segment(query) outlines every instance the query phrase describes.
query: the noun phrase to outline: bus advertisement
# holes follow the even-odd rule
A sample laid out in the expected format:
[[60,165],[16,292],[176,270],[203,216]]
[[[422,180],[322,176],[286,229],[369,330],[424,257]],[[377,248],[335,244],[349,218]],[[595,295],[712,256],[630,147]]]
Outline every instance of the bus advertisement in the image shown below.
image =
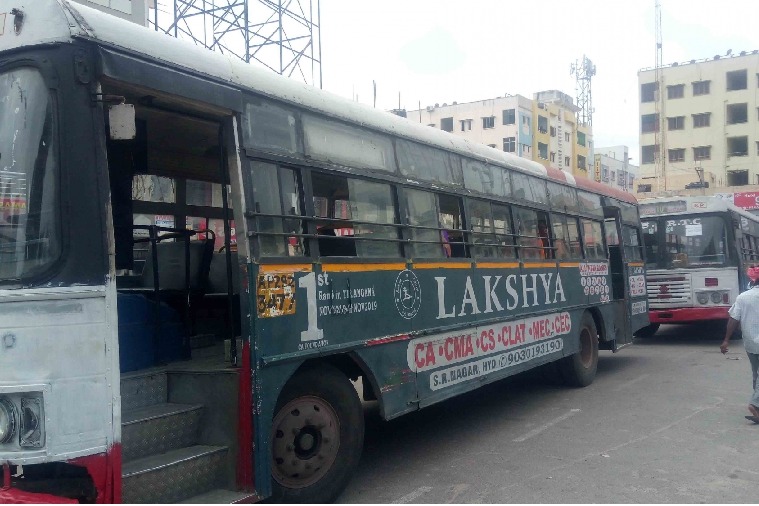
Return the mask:
[[263,500],[320,503],[337,498],[360,461],[364,432],[363,401],[375,403],[383,419],[389,420],[540,365],[579,388],[594,381],[600,350],[616,351],[632,343],[632,334],[649,323],[638,202],[629,194],[353,102],[65,0],[35,0],[33,9],[18,0],[0,0],[0,173],[13,172],[26,182],[12,191],[0,185],[0,201],[24,205],[8,213],[0,235],[0,502],[230,503]]
[[756,242],[759,232],[759,218],[719,197],[674,197],[645,200],[639,204],[646,254],[647,288],[651,324],[635,334],[641,337],[652,337],[662,323],[687,323],[729,319],[728,311],[738,294],[747,288],[746,268],[759,261],[759,246]]

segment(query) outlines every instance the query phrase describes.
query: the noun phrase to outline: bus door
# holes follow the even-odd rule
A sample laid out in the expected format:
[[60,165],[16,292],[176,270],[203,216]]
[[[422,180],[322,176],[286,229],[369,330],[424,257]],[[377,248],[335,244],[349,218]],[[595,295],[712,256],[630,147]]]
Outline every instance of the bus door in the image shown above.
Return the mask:
[[611,278],[611,285],[610,302],[613,307],[615,336],[614,337],[614,350],[618,349],[622,345],[630,343],[633,339],[628,314],[627,294],[629,290],[628,281],[628,268],[624,254],[624,249],[622,242],[621,214],[619,207],[610,207],[604,206],[604,231],[608,250],[609,266]]

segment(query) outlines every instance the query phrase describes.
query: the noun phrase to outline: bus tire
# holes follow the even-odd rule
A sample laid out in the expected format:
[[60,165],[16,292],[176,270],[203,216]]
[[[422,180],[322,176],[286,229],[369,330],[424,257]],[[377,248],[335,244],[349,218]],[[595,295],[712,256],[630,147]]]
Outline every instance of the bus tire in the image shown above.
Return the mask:
[[567,385],[577,387],[584,387],[590,385],[594,380],[597,369],[599,348],[598,345],[598,337],[595,323],[590,313],[585,312],[582,317],[581,321],[580,336],[580,350],[576,353],[570,356],[562,358],[559,362],[559,370],[564,381]]
[[285,386],[278,401],[273,420],[271,441],[272,453],[272,500],[285,503],[331,503],[345,488],[358,464],[363,447],[364,429],[363,409],[355,388],[345,376],[331,365],[306,370],[296,374]]
[[635,332],[633,336],[641,338],[646,338],[653,337],[660,327],[660,323],[651,323]]

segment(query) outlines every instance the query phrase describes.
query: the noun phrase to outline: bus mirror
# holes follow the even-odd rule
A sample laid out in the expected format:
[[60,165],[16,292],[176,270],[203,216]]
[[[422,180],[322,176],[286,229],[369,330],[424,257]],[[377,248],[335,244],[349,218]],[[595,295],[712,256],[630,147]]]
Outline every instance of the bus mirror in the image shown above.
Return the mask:
[[135,109],[133,104],[117,104],[109,106],[109,135],[111,140],[132,140],[136,138],[136,132]]

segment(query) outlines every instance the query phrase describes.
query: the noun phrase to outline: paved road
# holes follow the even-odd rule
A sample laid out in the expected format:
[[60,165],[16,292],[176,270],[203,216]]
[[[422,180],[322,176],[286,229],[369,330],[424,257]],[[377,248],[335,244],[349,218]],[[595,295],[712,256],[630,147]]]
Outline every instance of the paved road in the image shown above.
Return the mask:
[[539,374],[529,374],[509,379],[390,422],[380,421],[375,405],[366,405],[367,433],[363,457],[353,480],[339,502],[354,503],[713,503],[755,503],[759,486],[759,427],[743,419],[751,388],[750,368],[741,341],[734,342],[727,358],[719,353],[722,328],[702,326],[663,326],[655,338],[643,339],[615,354],[602,351],[596,381],[585,389],[571,389],[555,384]]

